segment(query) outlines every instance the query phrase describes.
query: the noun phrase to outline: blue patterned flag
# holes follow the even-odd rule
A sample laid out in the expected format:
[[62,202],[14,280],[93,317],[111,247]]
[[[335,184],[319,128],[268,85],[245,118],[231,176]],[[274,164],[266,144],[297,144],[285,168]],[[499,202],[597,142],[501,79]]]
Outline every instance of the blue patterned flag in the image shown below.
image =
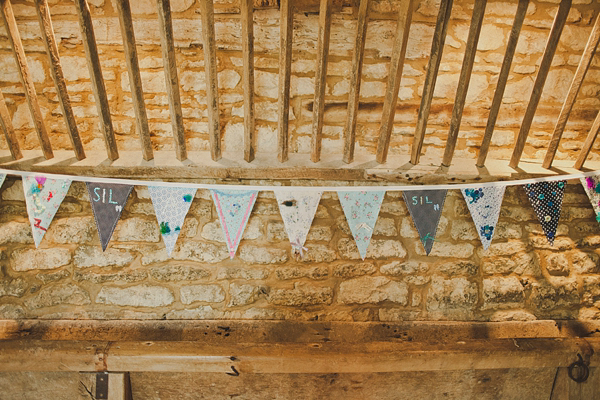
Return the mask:
[[593,177],[586,177],[580,179],[583,186],[594,209],[596,215],[596,219],[599,224],[600,222],[600,179],[598,175]]
[[321,191],[317,192],[293,190],[280,190],[278,189],[274,191],[287,234],[294,251],[302,257],[305,242],[317,209],[322,193]]
[[461,191],[466,202],[484,249],[487,250],[491,244],[497,223],[503,198],[505,191],[505,186],[492,186],[494,187],[476,188],[472,188],[462,189]]
[[238,247],[258,194],[258,191],[222,190],[210,190],[215,204],[231,259],[233,259]]
[[552,182],[540,182],[529,184],[523,186],[526,192],[530,202],[536,214],[550,245],[553,245],[560,216],[562,206],[562,202],[566,185],[566,181],[556,181]]
[[416,190],[418,191],[403,192],[404,199],[420,237],[422,243],[427,255],[431,252],[435,239],[436,233],[446,196],[447,190]]
[[170,187],[148,186],[148,190],[150,194],[162,237],[166,247],[167,253],[170,256],[174,248],[184,222],[186,216],[190,208],[197,189],[193,188],[180,188]]
[[133,185],[128,185],[86,182],[93,213],[97,228],[99,237],[103,251],[105,250],[119,220],[128,198],[133,188]]
[[383,199],[386,191],[338,191],[338,196],[347,220],[362,259],[364,260],[373,232],[378,216]]

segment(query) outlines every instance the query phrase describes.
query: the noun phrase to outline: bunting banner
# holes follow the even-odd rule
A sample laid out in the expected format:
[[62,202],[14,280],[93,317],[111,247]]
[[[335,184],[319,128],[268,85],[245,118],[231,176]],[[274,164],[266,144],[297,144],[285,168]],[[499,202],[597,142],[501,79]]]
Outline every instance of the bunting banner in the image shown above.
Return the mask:
[[32,228],[33,237],[36,248],[39,246],[57,211],[68,191],[71,184],[71,180],[61,179],[53,179],[40,175],[23,177],[23,186],[29,220]]
[[5,174],[0,174],[0,187],[1,187],[7,175]]
[[216,208],[229,252],[230,258],[233,259],[235,255],[256,200],[259,191],[217,190],[211,190],[212,197]]
[[287,234],[294,251],[302,257],[307,236],[313,221],[322,193],[323,192],[309,192],[293,190],[276,190],[274,191]]
[[92,183],[88,182],[86,184],[99,237],[103,251],[105,251],[111,238],[117,224],[130,194],[133,189],[132,185],[109,184],[103,183]]
[[357,192],[343,191],[338,191],[338,196],[351,231],[359,251],[361,258],[364,260],[373,232],[379,213],[382,202],[385,195],[385,191],[361,191]]
[[431,252],[435,239],[436,233],[446,196],[447,190],[422,190],[409,193],[403,191],[403,196],[411,216],[419,234],[421,242],[428,256]]
[[150,194],[159,226],[159,227],[169,258],[173,250],[187,214],[191,205],[197,189],[184,187],[180,188],[153,186],[148,186],[148,190]]
[[560,216],[566,181],[557,181],[553,182],[540,182],[527,184],[523,186],[550,245],[553,245]]
[[596,219],[599,224],[600,222],[600,176],[590,176],[585,178],[580,178],[583,187],[587,194],[596,215]]
[[479,188],[470,188],[462,189],[461,191],[466,202],[476,228],[484,249],[487,250],[491,244],[492,240],[498,220],[501,206],[505,191],[505,186],[495,186],[497,187]]

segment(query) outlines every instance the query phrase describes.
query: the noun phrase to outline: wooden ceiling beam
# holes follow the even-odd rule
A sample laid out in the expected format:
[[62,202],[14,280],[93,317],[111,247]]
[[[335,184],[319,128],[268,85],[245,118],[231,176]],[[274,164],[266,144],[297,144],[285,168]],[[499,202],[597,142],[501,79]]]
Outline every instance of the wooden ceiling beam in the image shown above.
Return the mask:
[[246,162],[252,162],[255,157],[255,123],[254,90],[254,39],[253,28],[254,24],[253,15],[253,0],[241,0],[242,47],[243,57],[243,74],[244,96],[244,158]]
[[13,160],[18,160],[23,158],[23,154],[21,152],[18,140],[12,124],[11,117],[4,98],[2,93],[0,90],[0,124],[4,133],[8,146]]
[[280,0],[280,45],[279,68],[279,79],[278,94],[279,98],[278,117],[278,160],[283,163],[288,160],[289,154],[289,134],[288,132],[289,118],[290,91],[293,31],[293,0]]
[[547,76],[563,29],[571,6],[571,0],[561,0],[557,13],[554,19],[550,33],[545,48],[528,105],[523,118],[509,165],[513,168],[517,168],[524,149],[525,145],[537,107],[539,103]]
[[585,141],[581,149],[578,157],[574,166],[575,169],[581,170],[585,161],[588,156],[595,141],[600,131],[600,113],[599,111],[587,136]]

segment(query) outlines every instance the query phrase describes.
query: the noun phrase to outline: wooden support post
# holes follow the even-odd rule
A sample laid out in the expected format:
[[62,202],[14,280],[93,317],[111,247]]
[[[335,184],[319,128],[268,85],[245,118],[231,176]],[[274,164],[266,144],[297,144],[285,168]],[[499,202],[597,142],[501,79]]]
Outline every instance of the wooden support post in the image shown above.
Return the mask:
[[[117,372],[103,373],[80,372],[79,377],[79,395],[81,400],[97,399],[118,400],[132,400],[130,377],[128,372],[121,373]],[[101,387],[98,386],[98,379],[106,379],[108,382],[102,382]]]
[[529,0],[519,0],[515,17],[509,37],[503,61],[500,72],[498,76],[498,80],[486,126],[476,165],[480,168],[484,166],[493,133],[504,93],[516,47],[525,16],[528,8]]
[[543,164],[543,168],[550,168],[554,159],[561,138],[577,96],[595,53],[600,40],[600,15],[598,15],[592,31],[590,35],[579,64],[564,102],[557,121],[554,130]]
[[358,13],[357,24],[357,30],[350,81],[350,87],[348,105],[348,111],[344,133],[344,148],[343,161],[350,164],[354,158],[357,116],[359,107],[360,87],[361,83],[364,54],[368,21],[369,0],[361,0]]
[[214,13],[213,0],[201,0],[200,5],[202,22],[203,46],[205,66],[206,88],[208,107],[209,135],[211,154],[212,160],[216,161],[221,158],[221,144],[219,114],[218,85],[215,36],[214,23]]
[[322,133],[324,114],[325,91],[326,85],[327,67],[330,37],[331,19],[331,9],[333,0],[320,0],[319,29],[317,43],[317,67],[315,81],[315,92],[313,106],[313,116],[311,146],[311,161],[316,162],[320,161],[321,151]]
[[21,40],[10,0],[0,0],[0,11],[16,61],[22,83],[33,121],[45,159],[53,158],[53,154],[52,147],[43,120],[32,77],[28,66],[25,52]]
[[20,148],[12,123],[8,109],[6,105],[5,100],[1,91],[0,92],[0,124],[5,135],[6,140],[13,159],[17,160],[23,158]]
[[41,31],[42,38],[49,58],[51,74],[56,88],[58,97],[75,155],[78,160],[82,160],[86,157],[68,94],[65,80],[60,61],[58,49],[54,33],[49,9],[47,0],[35,0],[35,6]]
[[176,154],[178,160],[183,161],[187,159],[187,155],[180,94],[174,43],[170,4],[170,0],[157,0],[158,12],[158,16],[163,62],[165,75],[166,89],[169,101],[170,114]]
[[244,158],[246,162],[250,162],[254,160],[255,154],[254,144],[255,130],[254,102],[254,48],[253,44],[254,40],[253,29],[254,24],[253,17],[253,0],[241,0],[242,45],[243,55],[244,112]]
[[600,131],[600,111],[596,117],[588,134],[584,143],[574,166],[574,168],[581,170],[590,151]]
[[95,97],[97,110],[102,127],[108,158],[113,161],[119,158],[117,146],[113,129],[109,105],[100,63],[91,16],[87,0],[75,0],[82,37],[86,55],[88,68]]
[[381,124],[376,157],[377,163],[385,163],[388,154],[395,112],[402,75],[406,51],[413,11],[413,0],[403,0],[398,11],[398,20],[395,41],[392,56],[389,75],[383,109],[382,123]]
[[439,68],[442,56],[448,24],[450,17],[453,0],[442,0],[440,4],[440,8],[437,19],[432,44],[423,90],[412,147],[410,162],[414,165],[418,164],[424,139],[427,123]]
[[293,0],[280,0],[280,47],[279,70],[279,88],[278,133],[278,161],[283,162],[288,161],[289,141],[288,127],[289,117],[290,90],[291,70],[293,21],[293,8],[292,4]]
[[137,54],[135,36],[129,0],[118,0],[116,4],[118,12],[124,49],[133,104],[136,117],[136,125],[140,138],[141,147],[144,160],[151,160],[154,158],[144,98],[142,83]]
[[571,6],[571,0],[561,0],[558,11],[555,17],[546,45],[542,59],[527,108],[524,116],[509,165],[510,167],[515,168],[518,166],[536,110],[540,100],[543,89],[552,61],[559,40]]
[[487,0],[476,0],[474,7],[464,56],[453,109],[447,141],[442,163],[443,166],[450,166],[453,157],[458,136],[470,80],[471,76],[479,38],[486,6]]

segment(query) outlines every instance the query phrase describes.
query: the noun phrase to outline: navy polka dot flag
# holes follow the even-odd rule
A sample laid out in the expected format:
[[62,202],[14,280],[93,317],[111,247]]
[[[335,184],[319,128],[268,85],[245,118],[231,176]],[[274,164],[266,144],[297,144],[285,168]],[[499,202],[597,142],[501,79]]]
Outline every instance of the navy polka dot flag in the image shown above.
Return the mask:
[[566,181],[556,181],[552,182],[540,182],[523,185],[531,204],[540,222],[546,236],[550,244],[553,245],[560,216],[563,198],[566,185]]

